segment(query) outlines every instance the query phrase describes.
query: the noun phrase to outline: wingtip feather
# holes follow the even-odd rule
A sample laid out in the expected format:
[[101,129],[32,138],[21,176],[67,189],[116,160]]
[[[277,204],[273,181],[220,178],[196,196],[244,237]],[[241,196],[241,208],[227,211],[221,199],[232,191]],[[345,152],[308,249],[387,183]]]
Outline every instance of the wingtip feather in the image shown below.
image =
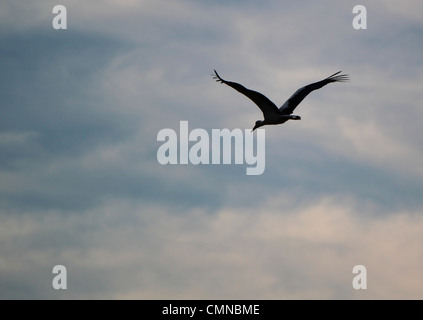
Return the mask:
[[325,79],[335,82],[345,82],[350,80],[348,74],[339,74],[343,71],[339,71],[335,73],[327,78]]
[[213,75],[213,78],[217,80],[215,81],[218,82],[225,83],[225,79],[224,81],[219,75],[215,69],[214,68],[215,75]]

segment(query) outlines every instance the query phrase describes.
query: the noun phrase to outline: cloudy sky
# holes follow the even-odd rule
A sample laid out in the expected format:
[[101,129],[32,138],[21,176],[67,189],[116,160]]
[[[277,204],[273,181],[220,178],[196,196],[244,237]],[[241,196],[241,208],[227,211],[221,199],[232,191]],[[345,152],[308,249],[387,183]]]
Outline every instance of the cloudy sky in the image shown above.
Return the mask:
[[[97,0],[27,1],[3,0],[0,5],[0,299],[423,299],[423,92],[423,5],[420,0],[394,1],[291,1]],[[237,92],[212,80],[213,68],[224,78],[263,92],[279,106],[299,87],[322,79],[340,70],[350,75],[350,83],[331,84],[309,95],[295,111],[303,120],[266,128],[266,168],[262,175],[246,176],[245,165],[162,165],[157,162],[158,132],[167,127],[179,132],[180,120],[188,121],[190,129],[250,129],[262,115],[258,107]],[[357,3],[367,7],[367,30],[354,30],[352,9]],[[67,30],[54,30],[52,8],[59,3],[67,8]],[[64,265],[67,270],[67,290],[54,290],[52,285],[54,265]],[[367,267],[367,290],[355,290],[352,285],[354,265]]]

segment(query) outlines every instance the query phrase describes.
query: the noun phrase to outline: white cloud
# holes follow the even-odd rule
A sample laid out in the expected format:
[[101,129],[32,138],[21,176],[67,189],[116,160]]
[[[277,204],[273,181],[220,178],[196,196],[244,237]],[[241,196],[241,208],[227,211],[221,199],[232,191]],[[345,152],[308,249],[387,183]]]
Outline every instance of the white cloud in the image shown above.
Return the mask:
[[[358,212],[353,203],[324,199],[312,205],[286,212],[282,201],[272,200],[267,205],[249,210],[224,210],[208,216],[201,212],[193,212],[180,217],[170,212],[160,219],[153,219],[150,231],[161,230],[161,252],[155,252],[158,262],[170,265],[170,277],[183,279],[177,289],[164,285],[148,292],[133,290],[133,298],[163,297],[204,298],[348,298],[421,298],[423,294],[419,284],[421,259],[420,248],[423,220],[416,212],[405,212],[391,213],[383,218],[371,216],[371,212]],[[351,287],[352,267],[357,264],[364,264],[368,269],[369,290],[360,295]],[[370,213],[371,218],[363,218]]]
[[[39,286],[39,294],[54,298],[56,293],[50,291],[44,292],[50,276],[45,271],[60,263],[64,264],[72,276],[68,281],[69,288],[64,298],[209,299],[355,299],[421,299],[423,295],[421,278],[423,219],[418,212],[390,212],[383,215],[374,215],[371,208],[360,205],[353,199],[323,198],[314,203],[293,208],[283,193],[258,207],[247,209],[223,209],[213,213],[197,210],[182,212],[159,206],[150,207],[120,201],[108,202],[102,206],[78,215],[57,215],[51,212],[42,219],[26,216],[18,223],[15,217],[3,217],[1,226],[2,252],[2,274],[19,275],[22,269],[29,273],[21,279],[29,285]],[[368,272],[368,291],[355,291],[352,286],[352,267],[359,264],[365,265]],[[78,229],[78,238],[69,243],[69,235]],[[56,243],[50,247],[43,240],[55,237]],[[33,243],[31,250],[25,243]]]

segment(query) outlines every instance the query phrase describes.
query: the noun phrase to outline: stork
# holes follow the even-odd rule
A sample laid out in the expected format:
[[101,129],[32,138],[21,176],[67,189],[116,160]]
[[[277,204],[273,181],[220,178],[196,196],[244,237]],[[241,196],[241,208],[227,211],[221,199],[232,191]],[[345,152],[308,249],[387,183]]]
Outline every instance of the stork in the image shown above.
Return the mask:
[[212,76],[216,81],[229,86],[251,99],[261,110],[265,120],[257,120],[252,131],[264,125],[271,125],[282,124],[289,120],[301,120],[300,116],[292,114],[294,110],[308,94],[315,90],[319,89],[328,84],[334,82],[344,82],[349,80],[348,74],[340,74],[340,71],[322,80],[305,86],[299,89],[279,108],[269,99],[259,92],[251,90],[238,83],[227,81],[221,78],[218,73],[214,69],[215,75]]

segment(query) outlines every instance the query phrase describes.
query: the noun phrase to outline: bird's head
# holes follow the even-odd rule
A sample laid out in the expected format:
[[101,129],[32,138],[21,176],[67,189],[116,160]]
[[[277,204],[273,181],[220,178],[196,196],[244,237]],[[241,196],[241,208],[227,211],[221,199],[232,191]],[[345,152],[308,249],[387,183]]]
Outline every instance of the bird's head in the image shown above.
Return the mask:
[[255,123],[255,125],[253,129],[252,128],[252,132],[256,129],[264,125],[264,121],[260,120],[257,120]]

